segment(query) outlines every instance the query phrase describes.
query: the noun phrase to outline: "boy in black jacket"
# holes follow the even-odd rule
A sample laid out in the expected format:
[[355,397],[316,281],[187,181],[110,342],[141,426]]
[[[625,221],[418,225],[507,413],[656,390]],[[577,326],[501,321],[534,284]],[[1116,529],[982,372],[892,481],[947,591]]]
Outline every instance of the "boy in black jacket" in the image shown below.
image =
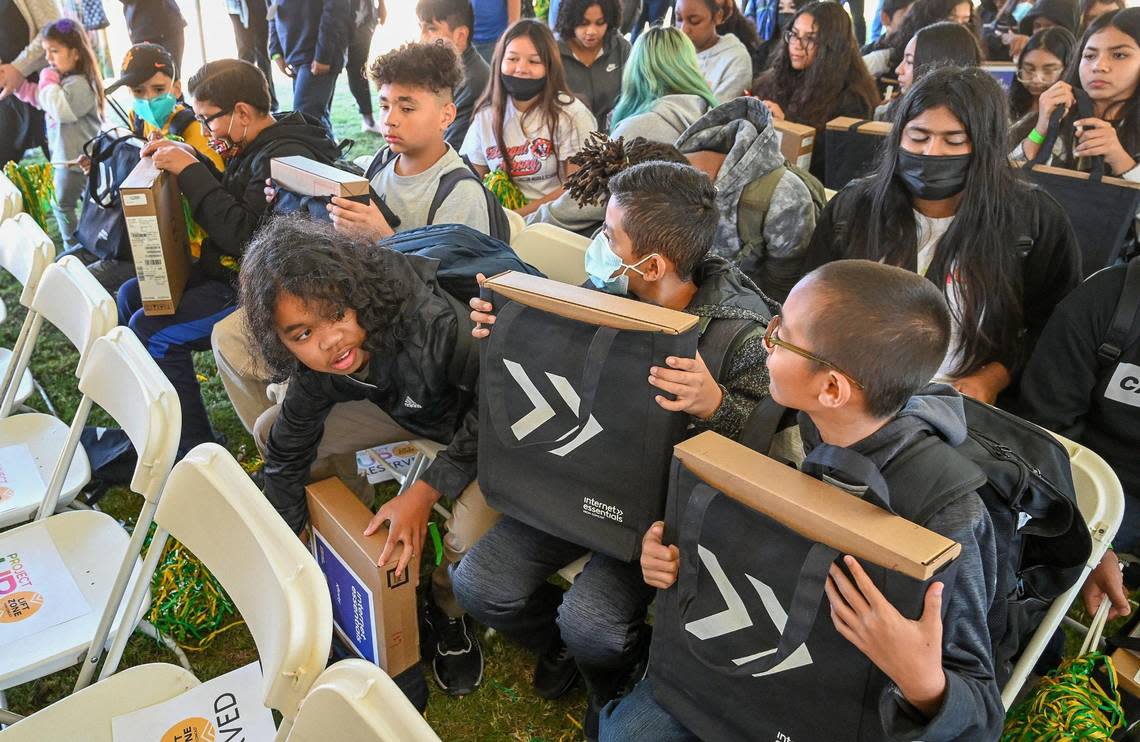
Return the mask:
[[282,73],[293,80],[293,109],[319,121],[331,132],[330,110],[337,77],[345,65],[347,50],[352,32],[353,12],[350,0],[274,0],[268,19],[268,35],[270,57]]
[[146,144],[141,155],[152,157],[156,167],[174,174],[195,220],[207,233],[175,315],[145,316],[137,278],[124,283],[118,294],[119,320],[136,332],[178,393],[182,411],[182,432],[179,455],[197,445],[214,439],[193,366],[191,351],[208,350],[212,326],[236,309],[236,272],[245,249],[266,212],[264,181],[270,176],[270,158],[299,155],[330,163],[340,154],[325,130],[307,123],[300,114],[288,114],[276,120],[269,112],[269,95],[265,77],[253,64],[231,59],[209,62],[189,80],[188,89],[196,115],[213,148],[227,163],[222,174],[186,144],[164,139]]
[[[798,419],[804,454],[823,446],[842,447],[863,455],[881,471],[910,447],[932,435],[958,446],[967,434],[961,396],[945,385],[926,385],[945,354],[950,334],[950,315],[938,290],[924,279],[906,270],[868,261],[841,260],[816,269],[797,284],[766,332],[771,397],[778,404],[801,410]],[[995,595],[995,538],[988,513],[979,497],[972,492],[947,504],[921,525],[961,544],[954,590],[944,597],[939,581],[929,586],[920,620],[908,620],[891,605],[852,556],[843,559],[853,579],[833,564],[825,588],[834,629],[859,649],[889,679],[879,696],[862,701],[879,711],[884,739],[961,740],[994,740],[1000,732],[1004,714],[993,670],[987,615]],[[626,699],[604,711],[601,740],[653,739],[657,742],[688,742],[697,738],[654,699],[652,681],[644,679]],[[668,590],[677,580],[680,556],[676,546],[662,544],[663,523],[657,523],[644,535],[641,564],[646,584]],[[860,497],[866,488],[835,470],[828,480]],[[825,708],[803,708],[803,714],[827,713]],[[785,568],[797,572],[802,565],[791,563]],[[701,677],[690,680],[698,688]]]
[[[718,222],[714,187],[702,173],[689,165],[655,161],[635,165],[610,178],[606,223],[586,252],[586,270],[594,287],[701,317],[697,358],[669,357],[665,367],[646,368],[647,382],[662,392],[655,399],[665,409],[687,413],[696,430],[710,429],[732,438],[738,435],[753,409],[767,393],[763,331],[776,306],[746,276],[724,259],[709,254]],[[651,594],[641,582],[637,566],[595,553],[567,594],[545,582],[552,572],[588,553],[586,549],[504,516],[464,557],[452,575],[456,598],[476,619],[540,654],[533,683],[541,696],[553,698],[567,691],[575,678],[575,663],[586,683],[590,702],[585,725],[587,738],[596,739],[597,710],[613,697],[646,646],[643,622]],[[491,304],[474,298],[472,320],[492,325]],[[740,319],[746,326],[726,342],[717,324]],[[723,356],[719,378],[708,370],[714,356]],[[487,337],[489,328],[476,328],[475,337]]]
[[490,67],[471,44],[471,36],[474,25],[474,14],[469,0],[420,0],[415,8],[420,25],[420,40],[425,43],[442,39],[453,43],[463,67],[463,80],[453,93],[457,116],[445,132],[445,139],[456,151],[460,149],[470,124],[475,103],[486,87],[490,74]]

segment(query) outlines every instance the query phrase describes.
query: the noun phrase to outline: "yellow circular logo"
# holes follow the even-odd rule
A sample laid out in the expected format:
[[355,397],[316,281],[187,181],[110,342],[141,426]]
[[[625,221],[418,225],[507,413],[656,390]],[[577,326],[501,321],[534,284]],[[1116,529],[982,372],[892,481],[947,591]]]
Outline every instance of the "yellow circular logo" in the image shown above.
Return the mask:
[[189,717],[174,725],[162,736],[161,742],[215,742],[216,733],[211,721],[201,717]]
[[21,591],[3,597],[0,601],[0,624],[15,623],[29,618],[41,609],[44,603],[44,597],[40,593],[29,591]]

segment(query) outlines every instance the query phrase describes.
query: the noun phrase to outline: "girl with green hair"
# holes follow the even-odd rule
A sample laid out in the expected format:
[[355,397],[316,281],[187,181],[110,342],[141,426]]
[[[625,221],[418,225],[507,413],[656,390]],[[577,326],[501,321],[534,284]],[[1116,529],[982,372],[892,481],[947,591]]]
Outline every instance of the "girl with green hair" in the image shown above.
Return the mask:
[[612,136],[642,136],[651,141],[671,143],[707,110],[719,104],[698,66],[695,47],[686,35],[675,27],[654,26],[638,37],[623,72],[622,93],[614,109],[611,120]]

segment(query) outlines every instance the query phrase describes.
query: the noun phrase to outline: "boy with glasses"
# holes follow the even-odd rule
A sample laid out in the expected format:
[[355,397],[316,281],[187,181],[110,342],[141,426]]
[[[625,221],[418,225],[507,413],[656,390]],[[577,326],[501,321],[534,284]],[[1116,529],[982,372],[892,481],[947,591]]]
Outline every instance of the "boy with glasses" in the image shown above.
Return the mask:
[[125,282],[118,292],[119,322],[132,328],[175,387],[181,404],[182,422],[179,458],[196,445],[215,440],[193,366],[191,351],[208,349],[212,326],[235,310],[237,271],[244,249],[268,212],[263,189],[273,157],[300,155],[329,164],[339,157],[339,151],[325,129],[309,124],[296,112],[276,120],[270,113],[270,100],[266,78],[256,66],[232,58],[209,62],[189,79],[187,88],[198,123],[211,148],[226,162],[221,173],[189,145],[164,139],[148,143],[140,154],[152,158],[156,167],[174,175],[196,221],[207,234],[176,312],[168,316],[145,316],[137,278]]
[[[797,410],[804,455],[824,446],[850,449],[882,471],[913,446],[935,435],[954,447],[967,437],[963,401],[951,387],[927,384],[942,363],[950,337],[950,313],[938,288],[913,272],[869,261],[843,259],[815,269],[798,283],[765,334],[770,396],[775,403]],[[881,695],[864,700],[879,711],[884,739],[969,740],[997,739],[1005,716],[994,677],[987,615],[994,599],[996,544],[988,512],[975,491],[952,501],[919,525],[961,543],[953,592],[943,597],[943,585],[936,581],[928,589],[920,619],[911,621],[890,604],[853,556],[844,556],[845,571],[833,564],[825,589],[833,630],[853,644],[887,677]],[[655,699],[651,680],[645,679],[623,700],[604,709],[601,740],[652,739],[658,742],[687,742],[698,739]],[[642,544],[641,566],[646,585],[666,590],[677,582],[680,560],[677,546],[663,544],[664,523],[658,522],[647,531]],[[864,489],[862,482],[829,467],[828,481],[858,497]],[[932,478],[943,476],[941,460],[929,473]],[[907,496],[905,491],[891,491],[892,498]],[[823,711],[805,707],[805,715]]]

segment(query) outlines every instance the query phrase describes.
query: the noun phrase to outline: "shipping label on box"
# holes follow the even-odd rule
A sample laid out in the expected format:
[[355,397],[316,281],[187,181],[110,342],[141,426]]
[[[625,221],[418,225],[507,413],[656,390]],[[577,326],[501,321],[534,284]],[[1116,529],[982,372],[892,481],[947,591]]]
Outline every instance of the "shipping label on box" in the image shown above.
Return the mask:
[[330,478],[306,486],[311,528],[311,549],[327,581],[332,600],[335,630],[361,657],[382,667],[392,677],[420,662],[420,656],[414,580],[409,579],[409,568],[398,574],[395,567],[401,553],[401,548],[396,548],[385,567],[377,567],[377,561],[387,538],[387,529],[382,528],[370,537],[362,536],[373,515],[338,478]]
[[120,196],[145,315],[170,315],[175,313],[186,283],[190,266],[189,244],[181,194],[174,175],[157,169],[150,158],[142,158],[120,187]]

